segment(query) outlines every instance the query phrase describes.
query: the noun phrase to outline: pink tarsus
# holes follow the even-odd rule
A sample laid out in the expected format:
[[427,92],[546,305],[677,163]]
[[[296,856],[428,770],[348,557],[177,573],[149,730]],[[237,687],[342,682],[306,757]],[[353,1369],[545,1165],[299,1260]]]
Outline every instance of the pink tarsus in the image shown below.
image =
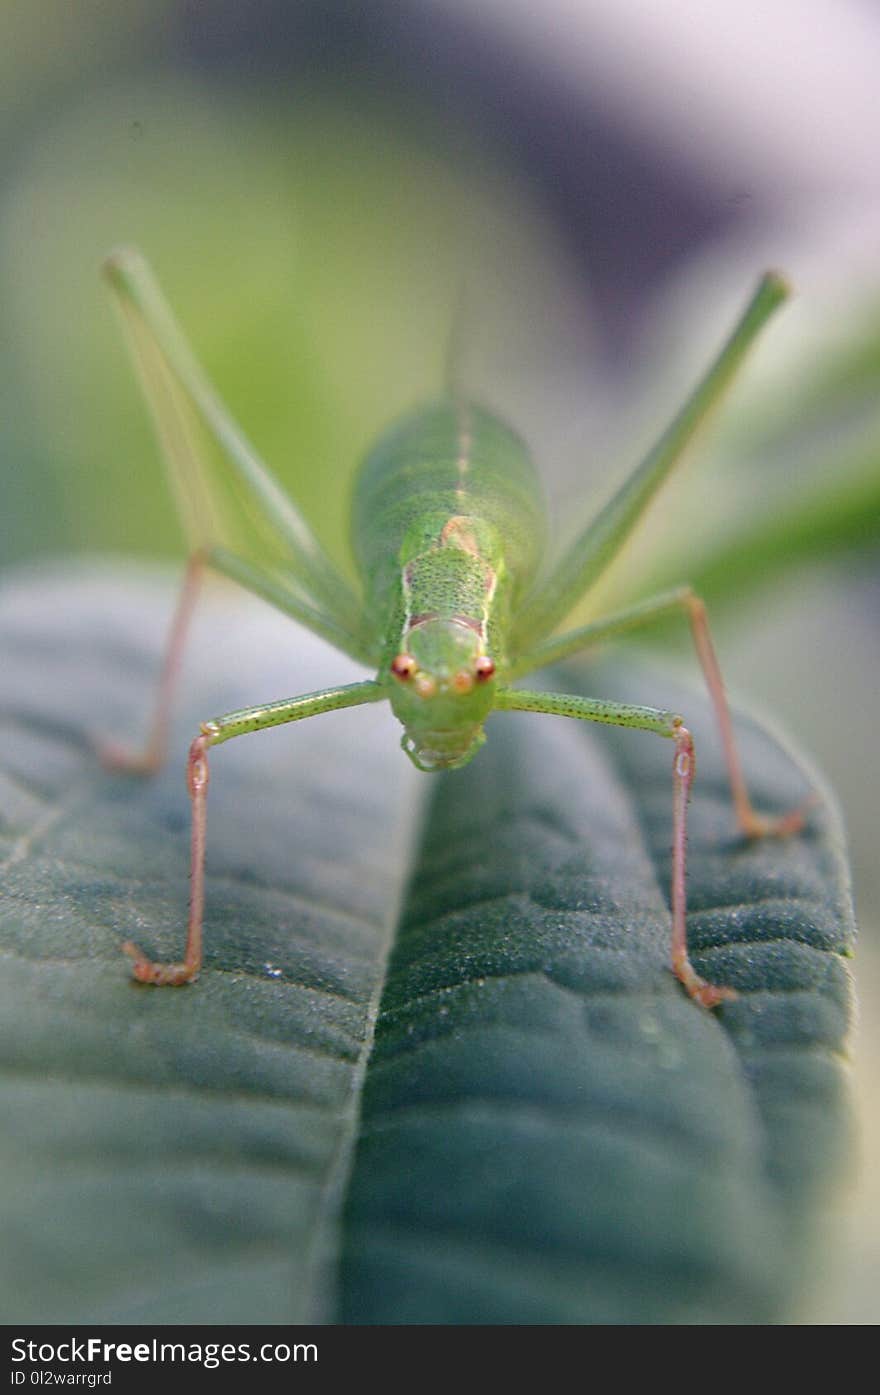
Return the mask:
[[723,1001],[735,999],[737,995],[734,989],[713,985],[699,976],[690,961],[687,949],[686,894],[687,805],[695,772],[694,746],[691,734],[684,725],[678,725],[674,734],[675,752],[673,767],[673,834],[671,895],[672,927],[671,955],[673,971],[691,997],[707,1008],[715,1007]]
[[187,937],[183,962],[177,963],[157,963],[151,960],[130,940],[121,947],[134,961],[132,974],[139,982],[156,986],[179,986],[190,982],[198,975],[202,960],[202,922],[204,906],[204,870],[206,839],[206,811],[209,771],[207,750],[212,738],[203,732],[191,742],[187,770],[187,784],[192,805],[190,891],[190,904]]

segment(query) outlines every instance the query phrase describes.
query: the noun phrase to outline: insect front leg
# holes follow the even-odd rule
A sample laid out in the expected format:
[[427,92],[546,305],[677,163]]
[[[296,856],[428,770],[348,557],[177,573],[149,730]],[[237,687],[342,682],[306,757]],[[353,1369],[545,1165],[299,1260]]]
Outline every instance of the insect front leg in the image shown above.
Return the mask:
[[711,984],[696,973],[688,957],[686,925],[687,904],[686,889],[687,807],[695,770],[695,760],[693,742],[690,732],[679,722],[673,733],[676,748],[673,766],[673,830],[671,900],[672,922],[671,955],[673,971],[692,997],[706,1007],[711,1008],[726,1000],[736,999],[736,990]]
[[204,728],[191,744],[187,767],[187,783],[192,806],[190,884],[190,904],[187,936],[183,961],[176,963],[153,962],[131,941],[124,942],[121,949],[133,959],[132,974],[139,982],[160,986],[178,986],[191,981],[199,972],[202,960],[202,926],[204,903],[204,863],[206,840],[206,810],[209,773],[207,750],[213,738]]
[[500,709],[538,712],[651,731],[673,740],[675,744],[673,767],[673,831],[671,893],[670,897],[672,918],[671,953],[671,969],[693,999],[709,1009],[737,996],[735,990],[709,983],[696,972],[688,956],[686,921],[686,876],[687,804],[695,770],[693,740],[680,715],[656,709],[585,698],[581,696],[508,688],[496,693],[496,706]]
[[755,838],[768,835],[785,836],[799,831],[804,826],[806,811],[814,801],[812,796],[801,806],[780,816],[770,817],[759,814],[753,807],[744,778],[723,681],[708,623],[705,604],[689,586],[682,586],[627,609],[548,641],[537,647],[512,666],[512,675],[517,676],[559,661],[608,639],[677,613],[687,615],[698,656],[719,726],[734,806],[739,827],[746,837]]
[[145,745],[139,749],[100,736],[95,742],[100,759],[106,768],[139,775],[154,774],[164,763],[167,755],[170,718],[174,689],[179,672],[188,630],[206,566],[206,558],[202,552],[196,552],[189,559],[169,633],[159,679],[150,729]]
[[157,986],[178,986],[192,981],[199,973],[202,962],[202,929],[204,905],[204,868],[206,841],[207,796],[210,776],[208,748],[237,736],[333,711],[380,700],[385,697],[385,690],[373,679],[308,694],[262,706],[240,710],[203,723],[199,734],[191,744],[187,767],[187,784],[192,806],[189,921],[183,959],[178,962],[155,962],[130,940],[121,947],[133,960],[133,976],[140,982]]

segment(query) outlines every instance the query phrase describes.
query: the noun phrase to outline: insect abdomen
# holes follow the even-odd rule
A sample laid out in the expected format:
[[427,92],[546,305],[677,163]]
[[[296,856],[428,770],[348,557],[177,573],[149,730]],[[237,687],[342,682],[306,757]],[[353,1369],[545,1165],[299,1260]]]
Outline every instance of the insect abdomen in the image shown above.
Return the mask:
[[496,565],[503,563],[516,591],[525,586],[533,575],[544,543],[546,518],[537,475],[524,442],[508,427],[479,406],[448,400],[428,405],[400,420],[376,442],[360,469],[354,496],[352,546],[371,601],[381,611],[399,581],[404,551],[422,550],[442,541],[444,528],[458,530],[457,544],[482,552],[486,535],[493,534],[504,555],[485,559]]

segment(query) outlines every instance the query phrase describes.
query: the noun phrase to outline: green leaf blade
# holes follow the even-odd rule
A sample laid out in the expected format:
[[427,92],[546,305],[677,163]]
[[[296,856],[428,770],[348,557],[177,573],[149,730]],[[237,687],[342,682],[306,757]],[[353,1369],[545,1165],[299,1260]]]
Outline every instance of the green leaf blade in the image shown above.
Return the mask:
[[[189,811],[183,776],[187,739],[200,721],[260,681],[289,686],[297,667],[277,645],[278,622],[259,607],[229,626],[224,601],[207,601],[175,741],[178,757],[152,782],[103,772],[89,744],[89,731],[135,736],[155,678],[156,649],[174,596],[110,572],[8,589],[0,618],[7,664],[2,696],[4,782],[12,796],[6,803],[0,1032],[6,1105],[21,1126],[5,1137],[9,1157],[3,1310],[9,1321],[278,1322],[328,1316],[323,1255],[335,1216],[328,1202],[355,1135],[360,1075],[406,856],[398,845],[412,801],[405,796],[405,767],[361,754],[362,785],[351,787],[345,770],[363,740],[356,729],[317,725],[298,779],[299,816],[291,819],[288,796],[297,758],[275,742],[215,757],[210,819],[208,935],[205,971],[193,989],[151,990],[133,985],[119,944],[129,936],[171,957],[179,953],[186,916]],[[331,823],[340,846],[354,833],[354,853],[338,857],[323,831]]]
[[[809,1184],[837,1171],[849,1132],[838,1058],[850,1010],[849,978],[837,955],[851,945],[852,920],[832,815],[800,840],[738,846],[723,777],[709,741],[691,809],[692,928],[698,966],[742,991],[742,998],[715,1016],[693,1009],[668,973],[668,848],[671,837],[671,758],[666,743],[559,724],[495,722],[483,761],[450,778],[436,803],[387,981],[366,1092],[364,1126],[348,1212],[345,1316],[356,1322],[754,1322],[784,1315],[791,1300],[796,1236],[804,1240]],[[807,776],[778,754],[766,780],[775,801],[805,797]],[[640,697],[627,673],[614,690],[621,700]],[[759,768],[766,737],[756,733],[747,748]]]
[[[152,783],[133,782],[98,769],[86,733],[135,734],[143,720],[172,593],[109,570],[11,582],[0,601],[2,745],[0,1059],[3,1109],[0,1277],[6,1321],[217,1322],[767,1322],[789,1316],[823,1202],[843,1166],[849,1137],[842,1049],[850,1011],[851,911],[836,814],[820,805],[804,837],[752,845],[737,841],[711,723],[701,702],[636,669],[561,682],[681,708],[697,734],[698,777],[691,809],[691,926],[698,966],[736,982],[742,998],[711,1015],[687,1000],[667,969],[670,743],[515,713],[492,718],[487,746],[473,765],[442,780],[417,776],[399,754],[396,726],[376,707],[229,744],[214,753],[210,807],[206,970],[194,988],[154,990],[131,985],[118,943],[129,935],[162,956],[179,952],[185,911],[189,820],[182,759],[197,721],[226,709],[346,679],[341,658],[259,608],[239,611],[226,592],[205,604],[181,692],[176,761]],[[747,721],[742,749],[759,805],[772,811],[800,802],[813,778]],[[423,796],[431,798],[422,846],[415,848]]]

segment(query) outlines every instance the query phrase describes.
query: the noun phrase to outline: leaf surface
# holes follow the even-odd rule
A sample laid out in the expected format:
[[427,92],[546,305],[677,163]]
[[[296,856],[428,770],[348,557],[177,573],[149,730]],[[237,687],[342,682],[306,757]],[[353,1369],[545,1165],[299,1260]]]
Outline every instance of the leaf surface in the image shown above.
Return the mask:
[[[850,1008],[851,910],[837,814],[823,802],[802,837],[748,846],[737,839],[704,700],[638,668],[561,675],[565,684],[683,709],[697,734],[699,770],[691,811],[690,930],[697,967],[741,990],[741,998],[713,1016],[688,1002],[666,969],[671,746],[654,737],[517,714],[493,716],[486,749],[468,769],[438,779],[417,775],[398,750],[399,730],[382,708],[368,708],[232,743],[211,757],[206,967],[197,985],[173,991],[134,986],[117,946],[129,936],[164,957],[179,954],[185,918],[189,812],[182,771],[187,741],[204,717],[356,676],[344,659],[267,610],[221,589],[201,609],[182,688],[172,763],[152,782],[138,782],[102,771],[91,752],[90,731],[136,736],[145,719],[172,590],[153,577],[102,568],[25,575],[8,583],[0,603],[2,907],[3,1309],[5,1322],[755,1322],[788,1314],[830,1185],[840,1176],[848,1132],[843,1051]],[[742,722],[743,754],[760,807],[781,810],[802,799],[814,778],[757,725]]]

